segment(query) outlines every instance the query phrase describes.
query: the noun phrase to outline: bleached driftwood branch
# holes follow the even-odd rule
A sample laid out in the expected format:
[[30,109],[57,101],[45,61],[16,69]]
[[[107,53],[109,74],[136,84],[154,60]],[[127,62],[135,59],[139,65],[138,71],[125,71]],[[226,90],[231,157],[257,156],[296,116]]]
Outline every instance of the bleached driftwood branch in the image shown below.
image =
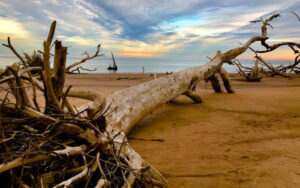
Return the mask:
[[[262,78],[261,77],[257,75],[261,72],[268,75],[273,76],[279,75],[280,76],[288,78],[292,78],[291,74],[290,76],[285,73],[292,73],[299,74],[300,72],[300,66],[299,68],[300,61],[299,56],[300,58],[300,44],[295,42],[283,42],[271,44],[271,45],[266,42],[270,38],[268,37],[267,36],[267,31],[268,27],[273,28],[270,22],[276,18],[280,17],[280,14],[275,14],[264,20],[262,18],[258,20],[250,21],[252,23],[262,23],[261,32],[261,38],[262,36],[261,45],[266,49],[264,50],[256,50],[250,47],[249,49],[253,51],[255,53],[255,57],[257,60],[254,67],[249,69],[242,66],[240,63],[236,62],[235,64],[238,68],[241,75],[247,79],[249,81],[258,81]],[[277,67],[275,67],[269,63],[268,63],[258,54],[267,53],[273,51],[283,46],[287,46],[288,47],[293,51],[295,55],[295,59],[293,64],[285,66],[281,65]],[[267,70],[262,69],[258,70],[257,63],[258,65],[257,61],[263,65]],[[296,12],[291,12],[296,16],[299,20],[299,17]],[[243,70],[243,68],[247,69],[251,71],[247,73],[244,72],[248,70]]]
[[241,64],[239,60],[233,60],[233,63],[237,66],[239,70],[239,74],[247,80],[247,81],[252,82],[259,82],[262,78],[261,74],[262,70],[262,67],[259,67],[258,64],[259,61],[257,60],[255,61],[254,66],[253,68],[246,67]]
[[[87,51],[82,54],[83,55],[87,56],[86,57],[77,62],[76,62],[72,64],[67,67],[66,68],[66,72],[69,73],[73,73],[77,71],[80,73],[80,69],[82,69],[88,71],[94,71],[97,69],[92,70],[88,69],[85,69],[80,66],[79,65],[89,60],[91,60],[97,57],[105,55],[103,54],[98,54],[100,53],[101,45],[102,44],[98,44],[97,47],[97,49],[94,55],[92,56],[91,57]],[[71,69],[76,68],[73,70]]]

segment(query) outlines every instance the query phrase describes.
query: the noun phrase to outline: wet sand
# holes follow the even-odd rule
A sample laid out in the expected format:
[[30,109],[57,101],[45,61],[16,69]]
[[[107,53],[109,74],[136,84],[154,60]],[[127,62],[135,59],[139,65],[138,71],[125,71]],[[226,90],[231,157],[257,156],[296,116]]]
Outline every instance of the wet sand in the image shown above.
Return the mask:
[[[165,174],[169,182],[169,187],[300,187],[300,78],[289,80],[282,78],[264,78],[260,83],[251,83],[243,81],[238,75],[231,75],[236,94],[223,93],[217,94],[213,92],[209,83],[202,82],[198,84],[197,91],[203,98],[204,102],[200,104],[193,104],[191,100],[183,96],[178,97],[171,103],[163,105],[138,123],[131,133],[130,137],[146,139],[163,139],[164,142],[130,140],[133,147],[141,156],[153,165],[161,172]],[[67,85],[72,85],[76,88],[88,90],[95,90],[106,94],[153,79],[153,76],[146,75],[141,79],[125,80],[116,80],[120,77],[139,78],[140,74],[82,74],[80,75],[68,75]],[[73,100],[79,105],[85,102]]]

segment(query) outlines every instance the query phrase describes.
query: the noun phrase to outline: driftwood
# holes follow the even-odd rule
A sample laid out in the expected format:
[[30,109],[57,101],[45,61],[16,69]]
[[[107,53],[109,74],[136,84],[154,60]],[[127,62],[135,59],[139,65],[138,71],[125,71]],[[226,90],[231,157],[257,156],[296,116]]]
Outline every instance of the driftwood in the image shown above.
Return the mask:
[[[261,72],[272,77],[277,75],[282,77],[289,78],[294,78],[290,75],[286,74],[286,70],[290,68],[286,68],[291,66],[291,71],[298,68],[299,67],[296,67],[299,62],[294,66],[289,65],[287,66],[281,66],[275,67],[270,63],[266,62],[261,56],[256,55],[256,59],[263,65],[267,67],[267,70],[261,69]],[[295,71],[296,74],[299,72]]]
[[298,14],[294,11],[292,13],[296,16],[300,23],[300,18]]
[[[262,35],[253,37],[242,46],[223,53],[219,51],[209,62],[204,65],[191,68],[146,82],[133,87],[118,91],[107,97],[95,92],[73,90],[72,87],[64,88],[65,75],[72,67],[66,67],[67,48],[62,45],[61,41],[55,41],[54,66],[52,70],[50,66],[50,49],[56,26],[55,20],[51,26],[48,36],[44,43],[43,60],[43,67],[35,67],[34,70],[39,72],[40,80],[30,75],[32,70],[12,46],[9,37],[6,46],[10,48],[23,64],[8,66],[0,75],[1,90],[5,95],[0,102],[0,114],[1,118],[0,125],[1,134],[0,147],[0,180],[6,180],[4,186],[15,186],[28,187],[32,186],[45,187],[66,187],[70,186],[83,187],[131,187],[152,186],[165,187],[167,183],[166,179],[153,167],[143,159],[128,143],[127,135],[135,124],[159,106],[172,100],[180,95],[185,95],[197,103],[203,102],[201,98],[195,91],[195,87],[198,82],[204,80],[211,82],[215,92],[221,92],[221,87],[216,75],[219,74],[228,93],[233,93],[234,91],[227,73],[222,67],[223,63],[231,63],[237,57],[244,52],[255,42],[259,42],[270,48],[276,48],[267,45],[266,28],[267,24],[263,22]],[[90,100],[91,102],[78,108],[73,107],[69,100],[70,96]],[[30,87],[33,91],[38,90],[44,94],[45,106],[40,106],[36,100],[36,95],[28,94]],[[272,16],[268,19],[271,20],[278,16]],[[76,62],[76,66],[84,61]],[[7,82],[7,87],[2,85]],[[299,47],[295,43],[293,47]],[[94,56],[98,56],[99,50]]]
[[86,51],[81,55],[85,55],[86,57],[77,62],[73,63],[65,68],[66,73],[73,73],[77,72],[80,73],[80,70],[91,71],[95,71],[98,69],[88,69],[81,67],[83,66],[78,66],[84,63],[89,60],[91,60],[97,57],[103,56],[105,54],[98,54],[100,53],[101,45],[102,44],[98,44],[97,47],[97,49],[94,55],[90,56],[88,52]]
[[[274,76],[279,76],[287,78],[293,78],[293,74],[295,75],[300,74],[300,44],[293,42],[285,42],[277,43],[270,45],[266,42],[268,38],[267,35],[267,27],[273,28],[270,22],[274,19],[280,16],[280,14],[275,14],[264,20],[262,19],[251,21],[249,22],[254,23],[262,23],[263,25],[261,29],[262,34],[261,37],[265,38],[261,40],[261,44],[266,50],[254,50],[253,48],[249,47],[255,54],[256,61],[253,68],[242,66],[241,63],[235,60],[233,63],[238,67],[240,75],[248,81],[259,81],[262,79],[261,72],[265,75],[273,77]],[[294,52],[295,56],[294,63],[290,65],[285,65],[287,66],[281,65],[276,67],[269,63],[264,60],[259,54],[266,53],[273,51],[283,46],[287,46]],[[299,21],[299,17],[296,12],[292,12],[298,19]],[[263,67],[258,67],[259,62]]]
[[[260,82],[263,77],[263,75],[272,77],[276,76],[280,76],[282,77],[291,79],[300,74],[300,67],[297,67],[300,62],[299,60],[299,56],[296,57],[295,62],[294,64],[285,66],[281,65],[276,67],[266,61],[260,56],[256,54],[255,58],[257,58],[255,62],[254,67],[249,67],[243,66],[241,62],[238,60],[233,60],[233,63],[237,66],[239,74],[247,80],[247,81],[252,82]],[[260,64],[261,66],[258,65]]]
[[261,74],[262,70],[262,69],[263,68],[258,66],[259,61],[257,60],[255,61],[254,66],[253,68],[247,67],[242,65],[239,60],[233,60],[233,63],[237,66],[239,70],[239,74],[247,80],[247,81],[252,82],[259,82],[263,78]]

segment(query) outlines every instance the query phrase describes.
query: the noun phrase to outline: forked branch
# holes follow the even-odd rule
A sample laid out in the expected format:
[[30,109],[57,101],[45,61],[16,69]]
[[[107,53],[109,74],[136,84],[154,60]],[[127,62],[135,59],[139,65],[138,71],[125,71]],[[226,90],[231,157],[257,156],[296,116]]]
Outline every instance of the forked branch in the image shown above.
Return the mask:
[[75,71],[70,69],[74,68],[79,65],[89,60],[91,60],[97,57],[105,55],[103,54],[98,54],[100,53],[101,45],[102,44],[98,44],[97,49],[94,55],[92,56],[91,57],[87,51],[82,54],[83,55],[87,56],[86,57],[77,62],[74,63],[68,66],[66,69],[67,72],[70,73],[74,72]]

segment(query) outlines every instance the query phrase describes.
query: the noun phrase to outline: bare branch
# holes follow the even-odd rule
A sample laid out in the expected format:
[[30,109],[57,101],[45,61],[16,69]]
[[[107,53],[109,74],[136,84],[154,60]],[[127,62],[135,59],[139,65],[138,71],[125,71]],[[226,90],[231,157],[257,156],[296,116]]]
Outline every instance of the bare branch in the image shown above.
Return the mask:
[[74,72],[74,75],[76,71],[80,74],[81,73],[80,70],[89,71],[90,72],[98,70],[96,69],[98,68],[90,69],[84,68],[81,66],[79,66],[69,72],[67,73],[73,74]]
[[9,36],[7,40],[8,44],[1,44],[4,46],[10,49],[19,59],[22,63],[25,68],[28,66],[26,62],[22,56],[15,50],[11,43],[10,38]]
[[291,12],[296,16],[299,21],[300,21],[300,17],[298,15],[295,11]]
[[44,59],[44,68],[42,76],[43,76],[44,80],[44,88],[46,88],[45,96],[46,104],[46,111],[47,111],[53,108],[54,106],[55,110],[62,111],[60,104],[56,96],[53,86],[51,78],[50,58],[50,46],[55,32],[56,22],[57,21],[53,21],[51,25],[49,33],[46,42],[45,40],[43,45],[44,47],[43,61]]
[[95,58],[101,56],[105,55],[103,54],[99,54],[101,46],[101,45],[100,43],[97,47],[97,49],[94,55],[90,57],[88,53],[88,52],[83,53],[83,55],[86,55],[86,57],[82,59],[78,62],[76,62],[67,67],[66,70],[68,72],[72,72],[71,69],[87,61]]
[[[15,168],[22,165],[42,160],[53,157],[50,155],[38,155],[33,157],[25,159],[21,158],[19,158],[5,164],[0,164],[0,173],[4,172],[11,169]],[[81,146],[79,147],[71,147],[65,148],[67,149],[53,151],[54,154],[61,155],[76,155],[81,153],[86,149],[85,146]]]
[[271,71],[271,75],[273,76],[277,75],[287,78],[294,78],[290,76],[280,72],[281,71],[276,70],[276,68],[274,68],[271,64],[266,62],[262,57],[258,56],[256,56],[257,60],[258,60],[264,65]]

